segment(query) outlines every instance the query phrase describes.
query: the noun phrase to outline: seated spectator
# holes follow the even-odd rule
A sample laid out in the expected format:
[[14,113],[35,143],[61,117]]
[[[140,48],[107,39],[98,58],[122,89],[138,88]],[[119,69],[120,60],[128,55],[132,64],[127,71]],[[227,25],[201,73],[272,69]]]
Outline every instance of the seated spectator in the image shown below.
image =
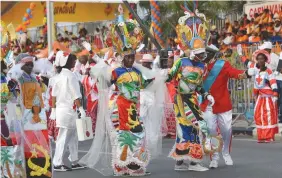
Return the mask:
[[270,39],[268,32],[264,31],[262,31],[260,35],[260,37],[262,41],[262,42],[267,41],[271,40]]
[[281,21],[278,14],[275,14],[274,17],[274,22],[275,22],[274,27],[274,31],[275,33],[276,31],[277,35],[282,35]]
[[260,42],[261,40],[261,39],[257,32],[253,32],[251,36],[249,38],[249,42],[256,43]]
[[243,43],[248,42],[248,36],[246,35],[246,31],[244,30],[240,30],[238,33],[236,41],[238,43]]
[[272,22],[266,25],[268,27],[266,29],[270,36],[272,36],[272,35],[274,31],[274,23]]

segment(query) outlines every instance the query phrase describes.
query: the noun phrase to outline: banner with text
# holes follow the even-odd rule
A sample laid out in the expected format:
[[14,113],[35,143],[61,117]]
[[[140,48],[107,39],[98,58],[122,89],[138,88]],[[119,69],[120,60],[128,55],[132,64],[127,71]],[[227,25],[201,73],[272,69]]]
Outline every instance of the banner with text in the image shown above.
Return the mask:
[[262,13],[264,9],[269,9],[271,13],[276,14],[274,13],[279,13],[281,10],[282,4],[281,0],[280,2],[267,2],[261,3],[249,4],[245,4],[244,6],[244,10],[245,14],[247,14],[249,19],[254,18],[254,14],[257,13]]

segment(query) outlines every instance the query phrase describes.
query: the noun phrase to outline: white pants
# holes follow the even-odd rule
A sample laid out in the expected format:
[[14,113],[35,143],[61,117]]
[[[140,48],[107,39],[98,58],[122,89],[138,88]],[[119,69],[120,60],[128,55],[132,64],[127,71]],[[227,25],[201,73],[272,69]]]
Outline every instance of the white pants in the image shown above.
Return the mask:
[[72,129],[62,128],[60,126],[58,135],[57,137],[55,154],[54,155],[53,162],[54,166],[64,165],[63,160],[64,153],[65,153],[68,146],[70,154],[68,158],[74,165],[78,158],[78,138],[76,129]]
[[[232,135],[232,110],[226,112],[218,114],[213,114],[206,120],[208,125],[209,131],[211,135],[216,136],[218,135],[217,129],[219,128],[223,139],[223,145],[222,154],[223,156],[227,156],[230,154],[230,150]],[[212,159],[213,160],[219,160],[219,153],[217,152],[213,154]]]

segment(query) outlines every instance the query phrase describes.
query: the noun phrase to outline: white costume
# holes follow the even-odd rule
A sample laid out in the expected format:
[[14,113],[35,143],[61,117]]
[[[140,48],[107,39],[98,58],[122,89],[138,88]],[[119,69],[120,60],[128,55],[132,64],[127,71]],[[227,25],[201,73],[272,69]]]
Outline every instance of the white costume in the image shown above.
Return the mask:
[[[52,118],[55,111],[56,126],[59,127],[59,131],[56,143],[56,148],[54,157],[53,162],[54,166],[58,166],[63,165],[63,156],[68,146],[70,153],[69,160],[73,163],[78,160],[78,140],[76,128],[76,120],[78,116],[76,112],[73,108],[74,101],[82,97],[80,91],[79,82],[73,72],[67,69],[63,68],[61,72],[56,76],[54,78],[54,83],[52,91],[52,97],[56,97],[56,111],[52,107],[52,112],[50,117]],[[62,50],[57,53],[55,64],[57,66],[63,66],[66,64],[68,56],[66,58],[61,54]]]

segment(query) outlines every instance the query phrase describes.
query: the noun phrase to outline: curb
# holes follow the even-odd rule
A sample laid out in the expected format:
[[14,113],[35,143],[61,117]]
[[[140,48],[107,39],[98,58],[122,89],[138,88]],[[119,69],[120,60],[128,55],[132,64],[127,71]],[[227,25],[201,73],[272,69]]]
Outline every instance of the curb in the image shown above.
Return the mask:
[[250,128],[242,127],[234,127],[233,126],[232,131],[233,136],[244,136],[253,137],[253,130],[256,128],[254,127],[248,127]]

